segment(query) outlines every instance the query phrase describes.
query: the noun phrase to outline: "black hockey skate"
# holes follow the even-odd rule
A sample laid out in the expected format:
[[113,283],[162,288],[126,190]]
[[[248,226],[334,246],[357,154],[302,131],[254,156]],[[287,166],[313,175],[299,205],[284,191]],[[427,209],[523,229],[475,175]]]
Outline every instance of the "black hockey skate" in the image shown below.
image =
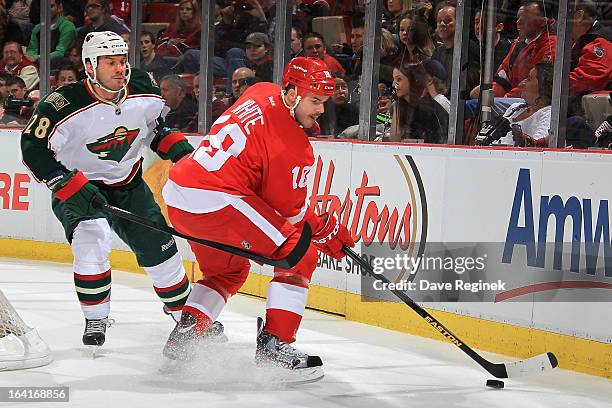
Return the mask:
[[258,331],[255,359],[256,364],[261,367],[280,367],[288,370],[288,375],[280,380],[280,382],[293,383],[300,383],[313,382],[322,379],[324,375],[322,367],[323,363],[319,356],[311,356],[296,349],[289,344],[264,330],[264,323],[262,318],[257,318]]
[[85,319],[86,323],[84,333],[82,339],[84,346],[102,346],[105,342],[105,338],[106,328],[111,326],[114,322],[114,320],[106,318],[101,319]]
[[86,346],[85,355],[92,358],[96,358],[99,352],[100,347],[105,343],[105,335],[107,327],[109,327],[114,323],[113,319],[104,318],[102,319],[85,319],[86,321],[84,333],[82,339],[84,346]]
[[221,343],[229,341],[227,337],[224,333],[224,326],[216,320],[205,333],[199,334],[197,330],[197,318],[188,312],[183,311],[181,319],[170,334],[163,351],[163,354],[167,359],[184,361],[189,360],[195,355],[197,344],[201,342]]

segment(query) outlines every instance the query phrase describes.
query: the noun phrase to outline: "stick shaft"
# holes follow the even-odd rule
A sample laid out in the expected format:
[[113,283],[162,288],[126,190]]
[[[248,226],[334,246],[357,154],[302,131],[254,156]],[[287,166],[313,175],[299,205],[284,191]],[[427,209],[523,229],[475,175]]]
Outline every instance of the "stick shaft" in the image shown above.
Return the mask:
[[169,226],[155,223],[143,217],[133,213],[106,203],[96,203],[101,209],[113,215],[145,226],[155,230],[163,232],[216,249],[246,258],[261,263],[279,267],[279,268],[288,269],[294,266],[301,258],[305,252],[304,248],[306,241],[310,242],[310,227],[306,223],[299,241],[295,248],[288,257],[281,259],[272,259],[232,246],[187,235],[180,232]]

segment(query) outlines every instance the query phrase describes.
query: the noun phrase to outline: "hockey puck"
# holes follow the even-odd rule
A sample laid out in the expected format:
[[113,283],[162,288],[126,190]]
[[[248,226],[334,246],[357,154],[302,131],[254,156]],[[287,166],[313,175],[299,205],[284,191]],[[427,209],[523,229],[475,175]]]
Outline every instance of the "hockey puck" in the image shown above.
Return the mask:
[[503,389],[504,387],[504,382],[500,380],[491,379],[486,381],[486,386],[492,388],[499,389]]

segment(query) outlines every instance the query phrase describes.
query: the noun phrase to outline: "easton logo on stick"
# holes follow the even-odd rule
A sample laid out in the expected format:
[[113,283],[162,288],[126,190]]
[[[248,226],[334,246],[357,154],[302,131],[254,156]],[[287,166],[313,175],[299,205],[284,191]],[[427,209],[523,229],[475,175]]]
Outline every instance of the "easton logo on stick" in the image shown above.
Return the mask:
[[135,129],[129,130],[124,126],[119,126],[111,133],[102,137],[91,143],[87,144],[87,147],[89,151],[97,155],[100,160],[110,160],[120,162],[125,156],[130,149],[136,137],[139,133],[140,129]]

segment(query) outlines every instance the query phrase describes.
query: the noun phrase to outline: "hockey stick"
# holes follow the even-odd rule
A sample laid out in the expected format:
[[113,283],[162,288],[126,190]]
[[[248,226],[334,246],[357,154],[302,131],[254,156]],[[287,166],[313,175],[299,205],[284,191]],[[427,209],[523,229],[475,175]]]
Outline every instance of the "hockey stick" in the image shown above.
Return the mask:
[[[448,340],[459,348],[492,375],[498,378],[514,378],[552,369],[557,367],[558,363],[557,359],[553,353],[549,352],[532,357],[527,359],[505,364],[499,363],[493,363],[487,360],[462,341],[428,312],[420,306],[405,293],[398,290],[392,290],[390,291],[419,315],[430,325]],[[387,284],[391,283],[390,280],[381,274],[376,274],[370,264],[351,249],[345,246],[343,250],[347,256],[360,265],[360,267],[373,277]]]
[[302,258],[306,252],[310,244],[311,238],[311,229],[308,223],[304,223],[302,233],[294,249],[285,258],[279,259],[272,259],[258,255],[258,254],[225,244],[198,238],[183,234],[173,228],[166,225],[159,225],[143,217],[128,211],[94,199],[93,205],[112,215],[137,223],[155,230],[167,233],[213,248],[249,259],[260,263],[278,267],[282,269],[289,269],[295,266]]

